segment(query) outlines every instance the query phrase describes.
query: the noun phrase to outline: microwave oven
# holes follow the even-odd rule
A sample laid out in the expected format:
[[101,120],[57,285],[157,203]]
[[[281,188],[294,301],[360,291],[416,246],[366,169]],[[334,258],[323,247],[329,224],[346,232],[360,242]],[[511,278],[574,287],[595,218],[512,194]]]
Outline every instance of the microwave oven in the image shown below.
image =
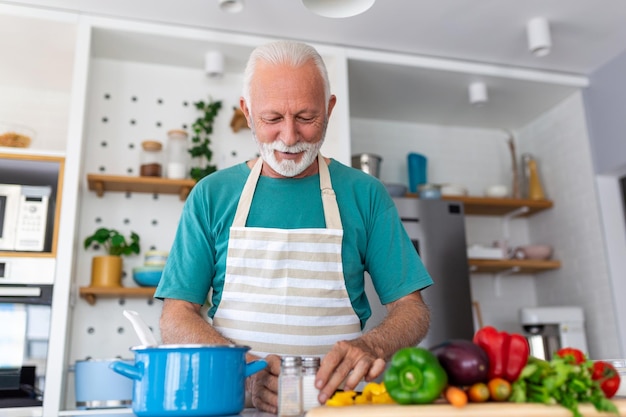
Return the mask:
[[10,184],[0,184],[0,250],[9,251],[44,251],[48,214],[49,200],[52,190],[50,186],[37,186]]

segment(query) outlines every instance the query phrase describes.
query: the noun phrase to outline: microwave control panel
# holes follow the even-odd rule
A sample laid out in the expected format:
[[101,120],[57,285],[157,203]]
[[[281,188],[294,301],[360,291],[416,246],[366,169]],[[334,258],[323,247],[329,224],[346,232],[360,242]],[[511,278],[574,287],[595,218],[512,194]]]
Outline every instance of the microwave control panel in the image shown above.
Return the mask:
[[47,218],[48,196],[23,196],[16,227],[16,233],[15,250],[32,251],[42,251],[44,247]]

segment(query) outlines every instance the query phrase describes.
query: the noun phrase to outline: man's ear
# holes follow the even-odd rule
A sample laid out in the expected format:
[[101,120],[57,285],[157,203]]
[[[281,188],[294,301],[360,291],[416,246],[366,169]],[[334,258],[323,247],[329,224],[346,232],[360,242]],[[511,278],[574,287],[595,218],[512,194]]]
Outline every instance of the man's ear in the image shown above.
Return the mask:
[[253,127],[252,126],[250,118],[250,112],[246,102],[244,98],[240,96],[240,108],[242,111],[246,119],[249,128]]

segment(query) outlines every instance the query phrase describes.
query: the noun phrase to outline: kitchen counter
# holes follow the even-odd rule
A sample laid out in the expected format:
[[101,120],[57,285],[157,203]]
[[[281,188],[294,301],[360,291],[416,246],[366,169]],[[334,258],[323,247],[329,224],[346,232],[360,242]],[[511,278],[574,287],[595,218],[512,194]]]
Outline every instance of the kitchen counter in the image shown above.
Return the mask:
[[[359,405],[340,407],[318,407],[308,412],[305,417],[407,417],[411,416],[428,417],[456,417],[460,416],[471,417],[572,417],[572,413],[564,407],[558,406],[548,406],[540,404],[527,404],[497,403],[491,402],[479,404],[469,404],[462,408],[456,408],[447,404],[411,405]],[[599,413],[590,404],[582,404],[579,409],[584,417],[602,416],[607,417],[613,414]],[[626,398],[614,399],[614,402],[618,408],[620,416],[626,416]]]
[[[539,404],[492,403],[470,404],[463,408],[456,408],[447,404],[411,405],[359,405],[339,407],[321,406],[309,411],[304,417],[456,417],[460,416],[471,417],[572,417],[572,412],[560,406],[547,406]],[[130,408],[119,408],[115,409],[87,410],[71,410],[60,412],[59,417],[80,417],[84,416],[97,417],[135,416]],[[24,408],[13,408],[11,409],[0,409],[0,416],[7,417],[41,416],[41,408],[28,408],[29,412]],[[579,407],[583,417],[609,417],[613,414],[599,413],[590,405],[584,404]],[[267,413],[250,408],[243,411],[237,417],[277,417],[273,414]],[[620,416],[626,417],[626,398],[622,397],[613,400],[617,407]]]

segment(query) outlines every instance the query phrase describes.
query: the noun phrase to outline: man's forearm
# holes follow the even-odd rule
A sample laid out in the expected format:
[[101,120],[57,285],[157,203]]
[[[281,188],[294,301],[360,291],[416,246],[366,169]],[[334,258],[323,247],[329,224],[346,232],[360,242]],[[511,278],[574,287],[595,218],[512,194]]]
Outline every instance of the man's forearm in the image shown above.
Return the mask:
[[[200,310],[201,306],[178,300],[165,299],[160,320],[161,339],[164,344],[235,344],[233,341],[223,336],[209,323],[202,316]],[[247,352],[246,356],[247,362],[260,358]]]
[[161,339],[164,344],[229,344],[233,342],[225,338],[210,325],[201,315],[200,310],[200,306],[178,300],[165,299],[160,320]]
[[403,347],[417,345],[426,335],[428,330],[430,319],[430,313],[428,307],[423,301],[419,293],[414,293],[388,305],[388,313],[385,319],[376,327],[361,337],[362,341],[374,349],[378,356],[388,361],[396,351]]

